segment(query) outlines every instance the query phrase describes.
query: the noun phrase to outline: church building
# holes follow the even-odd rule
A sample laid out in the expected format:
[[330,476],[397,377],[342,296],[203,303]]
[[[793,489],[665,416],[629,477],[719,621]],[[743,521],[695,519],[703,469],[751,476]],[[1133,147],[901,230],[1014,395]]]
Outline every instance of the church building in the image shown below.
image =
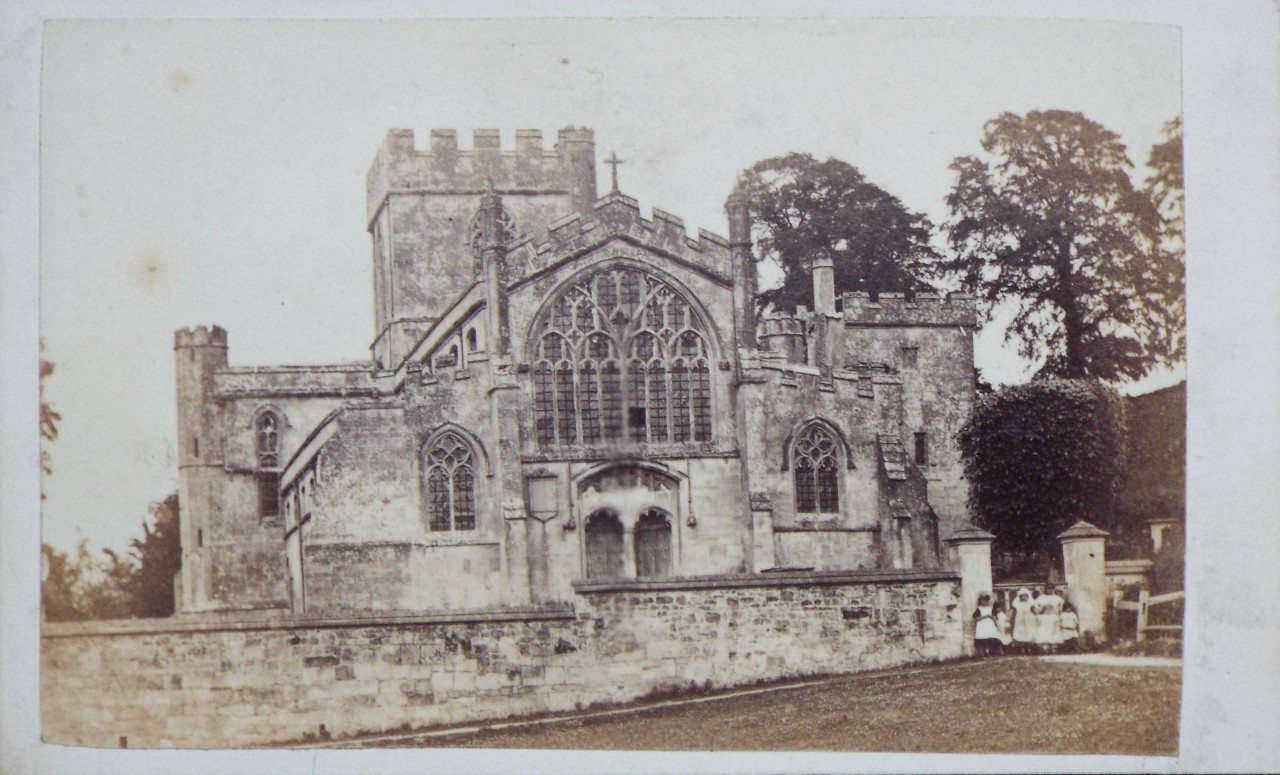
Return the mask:
[[955,438],[974,401],[974,300],[964,295],[835,294],[831,262],[813,261],[813,304],[794,314],[759,316],[748,204],[735,194],[725,203],[728,239],[703,230],[691,237],[679,218],[653,207],[650,218],[616,186],[599,198],[592,130],[561,129],[549,150],[538,130],[517,130],[512,148],[503,148],[497,130],[476,130],[468,150],[451,130],[432,130],[426,148],[407,130],[390,130],[367,175],[367,221],[371,241],[374,332],[368,360],[313,366],[232,366],[224,329],[200,327],[175,333],[182,558],[178,597],[180,613],[257,610],[340,617],[372,612],[485,611],[574,602],[581,588],[640,580],[742,577],[779,572],[937,570],[949,562],[939,543],[968,522],[966,484]]

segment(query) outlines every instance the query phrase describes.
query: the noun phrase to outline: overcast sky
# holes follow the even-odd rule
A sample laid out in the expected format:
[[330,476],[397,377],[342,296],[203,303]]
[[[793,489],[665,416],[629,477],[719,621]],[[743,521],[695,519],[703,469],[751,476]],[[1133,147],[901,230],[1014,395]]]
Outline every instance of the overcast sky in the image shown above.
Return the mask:
[[[945,221],[953,157],[977,152],[983,123],[1003,111],[1075,109],[1119,133],[1140,167],[1164,122],[1180,114],[1179,32],[1173,27],[1108,22],[990,21],[714,21],[332,22],[65,22],[47,26],[43,73],[41,213],[41,321],[48,357],[57,363],[45,394],[63,416],[44,508],[44,539],[66,550],[82,535],[95,545],[123,548],[139,531],[148,504],[176,489],[172,330],[187,325],[218,324],[228,329],[232,364],[319,363],[366,359],[373,334],[370,247],[364,224],[364,175],[388,127],[413,128],[423,146],[430,128],[456,128],[465,147],[475,127],[499,127],[509,148],[516,128],[540,128],[549,147],[558,128],[573,124],[595,129],[598,157],[617,151],[622,192],[683,217],[689,227],[725,233],[722,205],[739,171],[760,159],[795,150],[841,158],[938,224]],[[998,331],[979,336],[978,363],[997,382],[1021,379],[1023,366],[1000,349]],[[1153,388],[1180,378],[1174,373],[1148,383]],[[602,164],[597,178],[606,189],[609,171]]]

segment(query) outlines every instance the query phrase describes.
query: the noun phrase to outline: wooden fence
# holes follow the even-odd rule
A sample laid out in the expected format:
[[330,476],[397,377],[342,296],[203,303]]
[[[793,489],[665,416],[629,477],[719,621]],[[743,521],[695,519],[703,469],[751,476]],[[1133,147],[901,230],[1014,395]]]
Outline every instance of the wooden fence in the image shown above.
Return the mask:
[[1183,624],[1151,624],[1151,607],[1155,606],[1177,602],[1185,599],[1185,591],[1179,591],[1153,596],[1145,589],[1141,589],[1139,593],[1138,602],[1121,600],[1117,594],[1113,598],[1113,607],[1119,610],[1135,611],[1137,615],[1136,634],[1136,640],[1140,642],[1145,641],[1149,632],[1175,632],[1180,634],[1183,629]]

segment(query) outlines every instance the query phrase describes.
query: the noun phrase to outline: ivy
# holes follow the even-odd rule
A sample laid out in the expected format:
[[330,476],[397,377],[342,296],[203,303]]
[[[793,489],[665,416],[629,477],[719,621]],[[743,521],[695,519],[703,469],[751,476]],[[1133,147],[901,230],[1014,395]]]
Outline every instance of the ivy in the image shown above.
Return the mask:
[[1125,435],[1123,402],[1115,392],[1093,381],[1047,378],[982,395],[958,437],[970,488],[969,504],[976,524],[996,534],[1002,546],[1025,552],[1054,552],[1058,534],[1080,519],[1109,530],[1115,525],[1115,503],[1122,481]]

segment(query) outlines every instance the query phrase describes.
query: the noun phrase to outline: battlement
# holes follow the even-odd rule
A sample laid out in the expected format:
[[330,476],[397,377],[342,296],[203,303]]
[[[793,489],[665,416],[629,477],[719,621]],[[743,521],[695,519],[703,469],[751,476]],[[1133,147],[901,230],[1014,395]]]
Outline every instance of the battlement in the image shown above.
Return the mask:
[[757,328],[757,336],[762,338],[776,336],[802,336],[806,334],[808,322],[803,317],[778,315],[760,318]]
[[901,293],[881,293],[877,301],[872,301],[869,294],[862,292],[844,293],[842,304],[842,314],[846,327],[901,326],[951,326],[974,327],[977,321],[975,298],[971,294],[953,293],[944,296],[934,293],[920,293],[909,300]]
[[[413,154],[430,155],[464,154],[497,151],[508,155],[545,154],[541,129],[516,129],[514,135],[514,148],[505,150],[501,146],[501,130],[494,128],[477,128],[472,131],[472,145],[470,149],[460,149],[458,143],[458,131],[453,129],[430,129],[429,134],[429,144],[427,149],[420,151],[416,147],[414,129],[389,129],[381,152],[391,157]],[[555,154],[566,144],[575,143],[594,144],[594,131],[584,127],[568,127],[558,131],[556,146],[550,153]]]
[[728,240],[701,228],[696,238],[690,237],[683,219],[654,207],[651,218],[642,217],[637,199],[615,192],[595,202],[590,213],[571,213],[551,223],[542,235],[527,235],[509,246],[506,261],[508,282],[513,282],[553,263],[556,256],[566,249],[576,249],[587,241],[598,239],[601,234],[625,235],[646,246],[658,249],[670,254],[687,256],[695,263],[706,267],[727,282],[730,276]]
[[583,127],[566,127],[557,133],[555,145],[550,151],[544,148],[542,131],[537,129],[519,129],[515,131],[513,148],[503,148],[500,129],[481,128],[472,131],[471,148],[459,148],[457,131],[452,129],[431,129],[427,148],[418,148],[412,129],[390,129],[367,174],[367,217],[371,223],[388,194],[398,191],[475,195],[483,193],[491,181],[498,193],[569,193],[584,206],[595,199],[595,155],[593,130]]
[[209,346],[227,348],[227,332],[219,326],[208,327],[201,325],[194,328],[187,328],[177,329],[174,333],[174,348]]

